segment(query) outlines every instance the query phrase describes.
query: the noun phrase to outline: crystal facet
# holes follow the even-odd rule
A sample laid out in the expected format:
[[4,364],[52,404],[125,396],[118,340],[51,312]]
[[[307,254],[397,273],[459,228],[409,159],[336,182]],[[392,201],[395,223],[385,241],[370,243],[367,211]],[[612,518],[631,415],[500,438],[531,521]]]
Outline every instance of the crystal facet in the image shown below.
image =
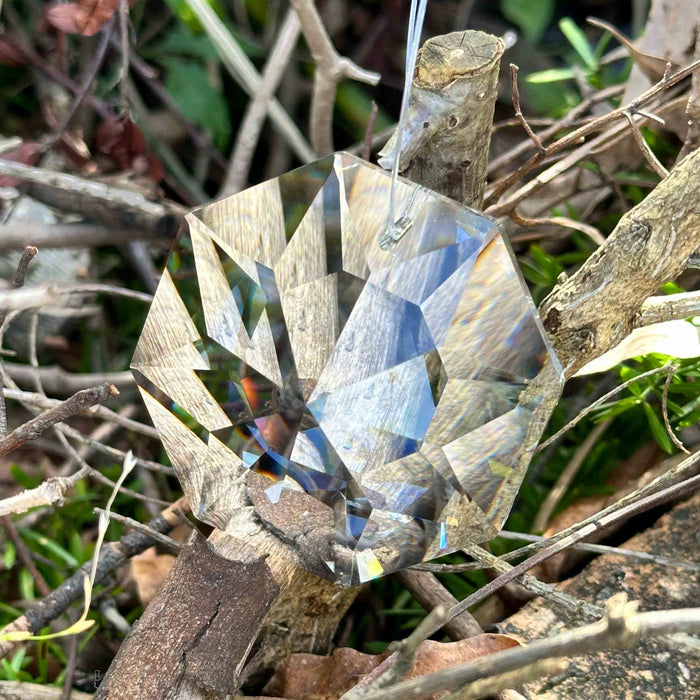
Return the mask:
[[147,406],[197,517],[225,528],[237,510],[249,504],[245,483],[261,483],[271,508],[292,493],[317,498],[335,525],[335,545],[328,548],[327,575],[343,583],[361,582],[458,549],[465,542],[487,540],[504,523],[550,411],[563,377],[508,245],[494,221],[415,184],[399,180],[396,201],[404,224],[399,241],[386,242],[390,181],[389,173],[341,152],[193,212],[172,251],[131,365]]

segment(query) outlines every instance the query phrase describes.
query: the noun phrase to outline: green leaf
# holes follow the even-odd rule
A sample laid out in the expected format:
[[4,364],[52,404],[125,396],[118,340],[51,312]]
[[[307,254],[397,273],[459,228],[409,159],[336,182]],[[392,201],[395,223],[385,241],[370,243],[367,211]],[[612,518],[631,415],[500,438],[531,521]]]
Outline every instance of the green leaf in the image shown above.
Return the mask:
[[501,0],[501,11],[505,18],[517,26],[528,40],[535,43],[541,38],[553,18],[555,6],[555,0]]
[[21,597],[25,600],[35,600],[34,586],[34,582],[30,573],[27,569],[23,568],[19,570],[18,579],[18,585]]
[[575,23],[571,18],[566,17],[560,20],[559,27],[587,68],[592,71],[597,68],[597,63],[594,52],[584,33]]
[[663,423],[651,405],[646,402],[643,404],[649,426],[654,437],[659,445],[665,452],[670,453],[674,451],[673,445],[666,429]]
[[68,566],[76,568],[79,566],[79,561],[68,552],[68,551],[53,540],[41,534],[28,529],[19,530],[23,536],[37,543],[64,561]]
[[37,487],[41,483],[42,479],[33,476],[27,473],[19,464],[13,463],[10,468],[11,473],[16,482],[24,488],[27,489],[32,489]]
[[143,55],[153,60],[159,60],[167,57],[182,56],[200,59],[204,61],[218,61],[219,57],[215,48],[208,36],[204,34],[197,34],[182,24],[178,24],[165,35],[163,39],[150,45],[142,51]]
[[224,150],[232,133],[228,107],[220,91],[214,88],[209,76],[199,63],[193,61],[172,59],[167,61],[167,68],[165,86],[185,116],[198,126],[210,132],[217,148]]
[[538,84],[557,82],[564,80],[573,79],[575,75],[573,70],[569,68],[553,68],[529,74],[526,78],[526,82]]
[[16,548],[13,542],[9,541],[6,544],[2,554],[2,559],[4,569],[10,569],[13,567],[16,560]]

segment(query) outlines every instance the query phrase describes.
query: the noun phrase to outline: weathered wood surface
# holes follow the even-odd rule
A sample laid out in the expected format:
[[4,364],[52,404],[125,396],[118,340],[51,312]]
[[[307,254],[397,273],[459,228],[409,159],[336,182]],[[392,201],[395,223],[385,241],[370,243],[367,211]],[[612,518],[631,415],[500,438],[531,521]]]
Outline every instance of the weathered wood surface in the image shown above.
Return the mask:
[[540,307],[540,315],[567,376],[571,376],[586,363],[613,347],[631,332],[643,302],[665,283],[677,278],[685,268],[689,257],[700,248],[700,150],[687,157],[639,204],[624,215],[604,245],[595,252],[574,275],[557,286]]
[[[500,38],[480,31],[468,30],[428,39],[419,52],[402,142],[400,170],[406,177],[469,206],[479,208],[484,195],[492,123],[497,91],[500,59],[505,48]],[[394,134],[381,152],[380,165],[389,169],[393,166]]]
[[213,553],[205,540],[196,535],[182,550],[163,586],[128,637],[95,696],[96,700],[156,700],[174,697],[186,697],[181,690],[188,688],[188,697],[225,697],[237,691],[240,672],[265,617],[280,589],[262,555],[253,561],[245,560],[232,561]]
[[[670,643],[661,639],[645,640],[629,651],[608,651],[571,659],[564,673],[527,684],[531,700],[577,700],[585,698],[619,698],[623,700],[684,700],[698,697],[700,671],[699,640],[695,637],[676,635]],[[604,555],[597,558],[566,584],[563,590],[578,597],[602,603],[618,592],[625,591],[631,599],[638,600],[642,611],[700,606],[700,573],[613,555]],[[700,514],[700,493],[676,506],[652,527],[629,540],[624,547],[693,562],[697,559],[698,543],[696,523]],[[505,632],[519,635],[528,640],[549,636],[576,626],[579,622],[561,609],[542,599],[536,599],[501,625]]]

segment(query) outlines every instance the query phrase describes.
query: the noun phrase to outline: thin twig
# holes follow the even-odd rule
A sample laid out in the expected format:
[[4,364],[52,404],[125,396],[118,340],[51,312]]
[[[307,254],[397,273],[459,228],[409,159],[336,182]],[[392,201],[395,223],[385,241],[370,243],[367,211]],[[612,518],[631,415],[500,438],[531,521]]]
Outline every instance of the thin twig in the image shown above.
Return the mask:
[[[202,24],[227,69],[252,98],[261,87],[262,79],[253,64],[206,0],[185,0]],[[296,155],[304,162],[309,162],[315,159],[315,154],[290,116],[286,113],[277,100],[273,99],[269,105],[269,114],[272,121],[285,138]]]
[[[66,307],[75,306],[74,299],[75,295],[96,294],[102,293],[143,302],[147,304],[152,303],[153,295],[146,293],[105,284],[94,283],[63,285],[50,283],[45,285],[38,285],[16,289],[0,290],[0,308],[6,310],[23,310],[35,308]],[[79,298],[77,306],[82,306],[85,298]]]
[[605,243],[605,239],[596,227],[564,216],[537,218],[524,217],[513,210],[507,214],[514,222],[522,226],[529,226],[554,225],[579,231],[590,237],[596,245],[601,246]]
[[103,246],[114,246],[136,240],[143,240],[171,244],[172,237],[169,233],[153,228],[116,229],[97,224],[86,223],[62,224],[22,224],[0,225],[0,251],[23,248],[28,240],[32,240],[39,248],[93,248]]
[[0,441],[0,455],[4,455],[16,449],[28,441],[36,438],[54,424],[64,421],[69,417],[103,401],[113,398],[119,395],[118,389],[114,385],[104,384],[99,386],[81,391],[19,427]]
[[633,138],[650,167],[663,179],[668,176],[668,170],[662,165],[645,140],[640,128],[635,121],[633,116],[630,112],[625,110],[623,113],[629,124]]
[[[562,151],[571,146],[580,144],[586,137],[623,118],[625,112],[636,113],[644,105],[652,101],[664,91],[690,75],[700,66],[700,60],[693,62],[672,75],[665,77],[627,105],[623,107],[617,108],[580,127],[547,146],[544,152],[537,152],[524,164],[513,173],[496,183],[488,198],[492,201],[525,176],[537,168],[544,159]],[[488,207],[486,211],[497,217],[506,214],[520,202],[525,195],[523,191],[529,193],[529,189],[523,187],[504,201]]]
[[119,76],[119,87],[121,112],[126,115],[129,110],[129,102],[128,81],[130,61],[129,19],[129,0],[118,0],[119,29],[120,37],[121,61]]
[[297,13],[291,8],[287,13],[274,45],[271,50],[263,71],[260,86],[249,103],[239,129],[224,181],[219,192],[220,197],[232,195],[245,187],[250,167],[269,108],[270,103],[284,74],[300,33],[300,25]]
[[30,574],[38,590],[42,596],[46,596],[50,594],[51,590],[46,581],[37,568],[32,557],[32,552],[22,538],[10,516],[2,516],[2,523],[10,536],[15,546],[17,553],[25,567]]
[[353,62],[337,53],[324,26],[313,0],[290,0],[300,20],[303,35],[314,59],[316,69],[311,108],[311,143],[314,150],[318,155],[324,155],[333,151],[332,124],[333,110],[338,82],[347,78],[373,85],[379,84],[380,74],[362,69]]
[[[109,518],[126,526],[145,534],[158,543],[164,546],[172,553],[177,554],[181,548],[181,544],[175,540],[155,530],[148,525],[140,522],[129,517],[118,514],[110,511],[108,514]],[[94,512],[99,515],[107,512],[104,509],[95,507]]]
[[[74,373],[68,372],[59,366],[44,366],[39,368],[38,372],[45,390],[50,394],[69,395],[93,386],[99,383],[107,383],[115,385],[118,389],[132,388],[136,386],[132,373],[128,371],[85,373]],[[32,383],[34,374],[33,369],[24,364],[6,362],[4,366],[5,373],[14,380],[24,385]]]
[[640,374],[624,382],[605,394],[585,408],[573,419],[563,427],[543,442],[536,448],[536,452],[541,451],[557,440],[576,425],[598,407],[634,383],[640,380],[657,374],[669,372],[669,365],[665,365],[659,368],[656,368]]
[[78,92],[74,96],[73,100],[64,114],[62,120],[52,136],[52,141],[58,141],[63,135],[77,111],[83,102],[95,79],[104,61],[109,43],[109,41],[114,29],[114,17],[102,28],[100,38],[93,61],[89,67]]
[[663,418],[665,427],[670,438],[676,447],[683,452],[690,455],[690,452],[676,435],[670,423],[668,412],[668,399],[669,387],[675,373],[678,369],[679,365],[671,365],[664,384],[662,395],[662,400],[661,405]]
[[378,104],[373,100],[366,127],[361,156],[364,160],[369,161],[371,156],[373,138],[374,136],[374,131],[379,110]]
[[523,128],[534,144],[538,151],[544,153],[546,150],[540,139],[535,133],[524,116],[521,110],[520,99],[517,79],[519,68],[516,64],[511,63],[510,68],[511,82],[512,98],[515,116]]
[[[602,609],[595,605],[575,597],[558,589],[552,585],[541,581],[531,574],[525,574],[520,577],[520,583],[528,590],[548,600],[571,613],[585,617],[597,619],[602,614]],[[513,566],[502,559],[492,554],[484,548],[474,544],[464,546],[463,551],[473,558],[483,563],[500,575],[510,572]]]
[[691,608],[638,613],[636,603],[628,602],[625,594],[621,593],[608,600],[606,617],[598,622],[550,637],[534,640],[526,646],[512,648],[480,658],[469,663],[451,667],[443,671],[402,682],[384,690],[380,690],[364,696],[363,700],[412,700],[431,696],[444,691],[453,691],[468,684],[521,668],[546,658],[564,658],[597,652],[603,649],[630,648],[643,639],[667,635],[679,632],[694,633],[700,630],[700,608]]
[[[92,569],[92,561],[88,561],[74,574],[51,592],[49,596],[35,604],[20,617],[0,630],[0,640],[5,632],[28,631],[35,634],[65,611],[70,605],[83,597],[85,576],[89,576]],[[100,583],[116,569],[125,564],[134,556],[144,551],[155,543],[150,537],[138,531],[126,533],[119,541],[106,544],[100,552],[96,569],[95,584]],[[179,520],[173,512],[173,508],[190,509],[186,500],[183,496],[176,502],[170,505],[160,514],[148,523],[149,528],[165,534],[178,524]],[[0,641],[0,659],[11,652],[19,643],[15,641]]]
[[612,418],[608,418],[594,426],[584,441],[576,450],[573,456],[559,476],[556,482],[542,503],[533,522],[532,529],[535,532],[543,531],[546,527],[556,506],[564,495],[589,454],[600,438],[612,422]]
[[[616,556],[636,559],[657,564],[664,566],[675,567],[691,571],[700,572],[700,563],[674,559],[664,556],[620,547],[590,543],[580,543],[572,544],[571,550]],[[501,530],[497,536],[510,540],[533,542],[548,542],[549,538],[531,534],[506,531]]]

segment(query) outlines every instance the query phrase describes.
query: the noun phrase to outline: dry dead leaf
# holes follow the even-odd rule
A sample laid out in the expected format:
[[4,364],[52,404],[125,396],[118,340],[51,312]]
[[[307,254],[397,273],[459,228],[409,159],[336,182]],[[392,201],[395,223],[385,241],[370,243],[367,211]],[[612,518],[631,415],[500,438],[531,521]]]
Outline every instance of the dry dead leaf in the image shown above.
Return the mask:
[[[349,648],[335,649],[331,656],[321,656],[310,654],[292,654],[279,664],[275,673],[263,690],[263,694],[272,697],[294,698],[298,700],[336,700],[363,679],[363,685],[384,672],[392,660],[388,652],[378,655],[365,654]],[[522,644],[515,636],[496,634],[483,634],[472,638],[454,642],[444,643],[427,640],[420,645],[409,678],[429,674]]]
[[155,182],[159,182],[163,176],[163,167],[159,160],[148,150],[142,133],[134,123],[127,118],[113,118],[104,119],[98,128],[95,138],[95,147],[98,152],[110,156],[120,168],[132,170],[136,173],[147,177]]
[[[2,153],[3,159],[27,165],[34,165],[38,158],[41,148],[39,143],[28,141],[15,148]],[[15,187],[21,184],[21,180],[8,176],[0,176],[0,187]]]
[[133,557],[131,561],[131,574],[136,584],[139,597],[145,607],[154,597],[173,566],[176,557],[168,554],[156,554],[153,547],[141,554]]
[[84,36],[92,36],[101,30],[104,26],[113,16],[119,5],[119,0],[78,0],[77,2],[61,3],[54,4],[48,7],[45,14],[46,21],[61,32],[80,34]]

